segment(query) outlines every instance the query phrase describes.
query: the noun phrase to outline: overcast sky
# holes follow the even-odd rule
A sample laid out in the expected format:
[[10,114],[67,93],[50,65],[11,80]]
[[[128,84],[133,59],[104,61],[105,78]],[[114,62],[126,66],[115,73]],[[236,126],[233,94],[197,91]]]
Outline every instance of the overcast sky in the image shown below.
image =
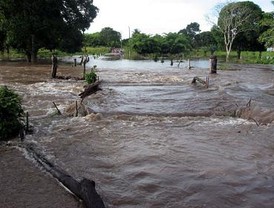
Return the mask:
[[[99,12],[93,23],[91,23],[91,27],[86,33],[100,32],[103,27],[110,27],[121,33],[123,39],[128,38],[130,33],[135,29],[137,29],[144,33],[153,35],[158,34],[162,35],[162,34],[170,32],[177,32],[182,29],[186,28],[187,25],[193,22],[199,23],[201,31],[206,31],[210,30],[211,26],[206,19],[206,16],[210,15],[214,7],[215,6],[220,3],[227,2],[226,0],[94,0],[93,4],[99,8]],[[271,0],[254,0],[253,2],[261,7],[262,10],[266,12],[274,11],[274,6],[271,4]]]

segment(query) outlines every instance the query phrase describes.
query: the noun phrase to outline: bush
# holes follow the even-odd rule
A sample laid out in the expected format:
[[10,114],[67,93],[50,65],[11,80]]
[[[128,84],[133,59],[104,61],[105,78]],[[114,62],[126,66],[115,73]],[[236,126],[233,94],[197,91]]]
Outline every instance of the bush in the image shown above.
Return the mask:
[[23,118],[24,112],[21,106],[21,98],[13,91],[9,89],[5,86],[0,86],[0,140],[7,140],[12,138],[18,135],[20,131],[23,127]]
[[94,66],[93,67],[90,72],[91,73],[86,73],[85,76],[85,81],[89,84],[90,84],[94,83],[97,79],[97,75],[95,71],[96,65]]

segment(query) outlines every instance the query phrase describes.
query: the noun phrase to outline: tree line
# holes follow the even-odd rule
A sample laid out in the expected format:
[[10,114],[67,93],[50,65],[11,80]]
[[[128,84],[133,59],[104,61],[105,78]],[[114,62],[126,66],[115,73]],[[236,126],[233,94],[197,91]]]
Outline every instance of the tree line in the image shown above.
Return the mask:
[[194,50],[202,50],[205,54],[209,51],[211,55],[217,50],[221,50],[226,51],[226,57],[228,60],[232,50],[237,51],[237,57],[240,58],[242,51],[257,51],[261,52],[266,50],[266,48],[274,46],[274,13],[265,13],[259,6],[252,2],[248,1],[242,2],[234,2],[216,6],[217,14],[217,21],[213,22],[213,25],[210,31],[201,32],[199,23],[193,22],[188,25],[183,29],[175,33],[166,33],[162,35],[150,35],[143,33],[137,29],[134,30],[130,39],[121,40],[121,34],[111,28],[103,28],[101,32],[90,34],[85,34],[85,44],[92,47],[101,46],[113,47],[126,46],[134,49],[137,53],[145,56],[150,54],[173,57],[174,56],[182,56]]
[[122,40],[120,33],[109,27],[105,27],[99,32],[90,34],[84,33],[87,30],[99,11],[99,9],[93,5],[93,0],[39,0],[35,1],[29,0],[1,0],[0,5],[0,50],[3,51],[12,48],[16,49],[25,53],[29,61],[35,60],[37,55],[37,51],[41,48],[52,50],[58,49],[63,51],[72,53],[78,51],[84,46],[96,47],[100,46],[111,47],[127,47],[135,51],[139,54],[145,56],[149,55],[174,57],[182,56],[194,50],[199,49],[212,54],[217,50],[225,50],[227,60],[232,50],[236,50],[239,58],[242,51],[263,51],[274,45],[274,16],[273,12],[269,13],[264,12],[260,7],[251,1],[235,2],[228,3],[216,6],[217,16],[210,31],[201,32],[199,23],[193,22],[188,25],[183,29],[175,33],[168,33],[152,35],[146,34],[137,29],[134,30],[130,38]]
[[25,53],[29,61],[35,61],[37,57],[37,53],[40,48],[45,48],[50,50],[59,49],[66,52],[73,52],[81,50],[83,41],[83,32],[89,28],[91,23],[97,15],[99,9],[93,5],[93,0],[12,0],[0,0],[0,50],[9,52],[9,48],[14,48],[21,52]]

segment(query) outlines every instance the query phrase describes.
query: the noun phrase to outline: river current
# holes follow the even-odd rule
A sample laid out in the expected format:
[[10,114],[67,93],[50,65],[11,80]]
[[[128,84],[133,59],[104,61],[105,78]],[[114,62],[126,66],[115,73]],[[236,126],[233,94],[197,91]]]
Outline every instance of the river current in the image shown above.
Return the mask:
[[[178,67],[176,62],[172,67],[168,62],[162,63],[147,61],[130,61],[126,60],[106,61],[92,59],[88,64],[88,69],[97,64],[96,71],[102,81],[102,90],[84,99],[83,103],[97,113],[81,117],[70,117],[56,115],[55,103],[62,112],[71,104],[80,101],[78,94],[83,91],[84,82],[80,80],[70,80],[50,79],[50,64],[32,65],[20,62],[1,63],[0,74],[1,85],[8,85],[22,96],[24,109],[29,112],[30,121],[34,128],[34,134],[26,136],[25,142],[36,144],[47,158],[76,178],[86,177],[95,181],[97,190],[103,199],[107,207],[131,208],[135,207],[146,208],[195,208],[224,208],[239,207],[243,208],[274,207],[274,131],[273,124],[269,122],[260,123],[256,117],[249,119],[234,117],[236,109],[249,103],[258,108],[264,113],[261,119],[267,118],[272,122],[274,103],[274,72],[272,66],[256,65],[220,65],[217,74],[209,74],[208,61],[193,61],[191,70],[186,68],[187,64],[183,63]],[[82,76],[82,66],[73,67],[69,64],[60,64],[58,71],[59,75]],[[209,88],[200,83],[192,84],[193,77],[209,78]]]

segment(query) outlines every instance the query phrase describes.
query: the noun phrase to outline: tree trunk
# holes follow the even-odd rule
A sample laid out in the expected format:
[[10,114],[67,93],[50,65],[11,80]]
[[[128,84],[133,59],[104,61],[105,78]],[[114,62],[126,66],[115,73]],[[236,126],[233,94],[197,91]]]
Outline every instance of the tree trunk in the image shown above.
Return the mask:
[[36,49],[35,44],[35,35],[32,34],[31,37],[31,62],[34,63],[37,61],[37,53],[35,47]]
[[30,64],[31,60],[31,53],[28,51],[26,51],[27,62],[29,62]]
[[238,48],[237,53],[237,59],[240,60],[241,58],[241,50],[242,49]]
[[226,45],[226,62],[228,62],[229,61],[230,51],[228,43]]
[[47,171],[55,178],[59,181],[68,189],[75,195],[79,198],[82,199],[84,204],[86,208],[105,208],[104,202],[103,201],[101,197],[97,192],[95,188],[95,181],[84,178],[80,181],[79,181],[75,179],[71,176],[66,173],[61,169],[60,169],[55,166],[42,155],[37,152],[32,146],[27,146],[26,149],[38,163],[44,167],[46,171]]
[[10,57],[10,48],[8,44],[6,47],[6,49],[8,60]]
[[262,51],[259,51],[259,60],[261,60],[262,56]]
[[51,74],[51,78],[56,78],[57,71],[58,65],[58,61],[56,56],[54,55],[52,55],[52,67]]

